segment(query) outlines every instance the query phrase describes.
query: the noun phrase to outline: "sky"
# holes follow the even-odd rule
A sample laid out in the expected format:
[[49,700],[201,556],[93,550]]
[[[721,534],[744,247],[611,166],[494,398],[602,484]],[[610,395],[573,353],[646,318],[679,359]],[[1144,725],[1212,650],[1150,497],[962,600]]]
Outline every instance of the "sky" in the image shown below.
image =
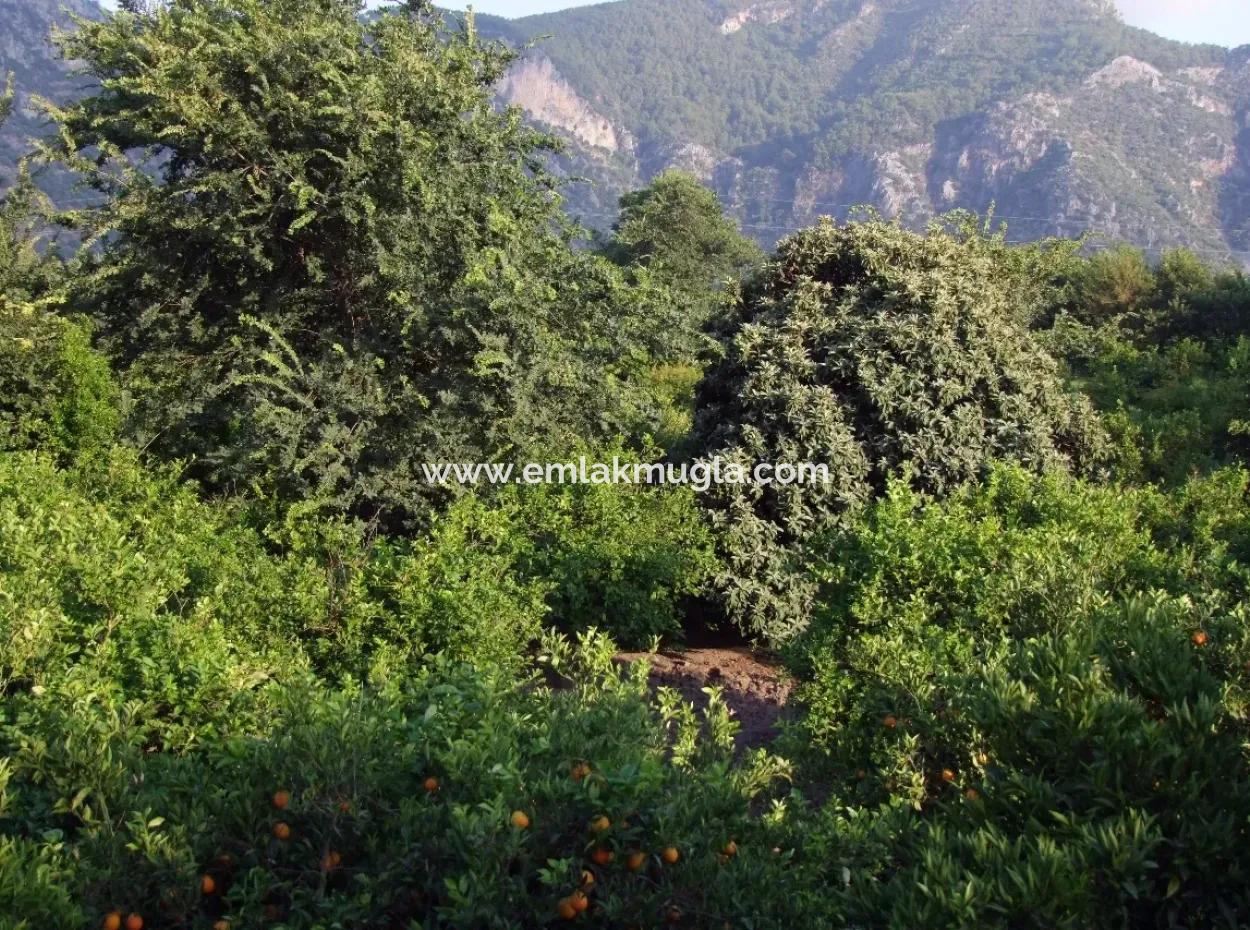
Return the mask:
[[[1228,46],[1250,45],[1250,0],[1116,0],[1126,21],[1170,38],[1191,42],[1208,42]],[[578,6],[586,5],[588,0],[472,0],[472,4],[479,13],[500,15],[513,18]],[[441,0],[440,4],[448,8],[465,8],[469,0]],[[105,6],[115,6],[115,0],[103,0]]]
[[[1126,21],[1169,37],[1189,42],[1210,42],[1230,46],[1250,44],[1250,0],[1117,0]],[[516,17],[582,5],[586,0],[474,0],[473,5],[478,12]],[[464,7],[465,3],[461,0],[447,5]]]

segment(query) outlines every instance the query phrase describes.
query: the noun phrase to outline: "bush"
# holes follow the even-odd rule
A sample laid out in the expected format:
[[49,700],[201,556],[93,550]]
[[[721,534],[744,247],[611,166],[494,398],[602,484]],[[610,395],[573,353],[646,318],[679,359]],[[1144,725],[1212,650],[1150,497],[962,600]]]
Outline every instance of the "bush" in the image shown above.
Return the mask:
[[[24,167],[14,186],[0,195],[0,452],[39,447],[55,454],[68,457],[110,444],[119,424],[117,389],[106,361],[92,349],[89,324],[59,316],[64,269],[57,256],[40,252],[35,227],[41,202]],[[9,111],[12,87],[0,95],[0,124]]]
[[716,566],[711,534],[692,492],[685,488],[658,488],[604,485],[575,487],[539,486],[524,489],[515,499],[519,505],[517,535],[529,537],[531,549],[522,562],[526,575],[548,585],[552,621],[570,632],[595,627],[605,630],[625,646],[642,646],[654,638],[681,636],[684,600],[702,593]]
[[[427,925],[443,927],[540,926],[558,922],[558,904],[581,889],[592,909],[584,922],[602,926],[660,919],[676,908],[686,925],[713,927],[729,921],[773,928],[794,917],[796,903],[775,890],[786,885],[787,856],[773,852],[778,826],[752,814],[753,803],[786,771],[778,761],[759,754],[739,767],[731,764],[733,724],[716,698],[702,719],[667,691],[647,700],[644,668],[618,670],[608,641],[590,636],[576,648],[557,638],[547,642],[550,671],[571,683],[555,691],[444,661],[382,691],[330,691],[312,682],[292,682],[275,692],[274,711],[259,728],[232,728],[186,754],[150,753],[116,706],[88,716],[101,724],[79,737],[96,751],[96,763],[76,785],[49,791],[41,785],[70,749],[51,736],[61,695],[7,699],[12,711],[0,734],[8,756],[6,819],[0,820],[0,895],[0,910],[20,899],[30,926],[89,927],[113,910],[140,913],[150,927],[205,926],[222,917],[243,928],[278,921],[289,928]],[[45,884],[54,869],[60,893],[37,899],[23,890]],[[670,846],[680,853],[676,864],[663,863],[659,853]],[[278,791],[290,792],[289,805],[276,809]],[[274,835],[279,821],[290,826],[289,839]],[[628,864],[633,851],[645,853],[636,870]],[[599,832],[591,824],[601,815],[611,823]],[[105,782],[104,770],[124,776]]]
[[[1127,315],[1139,314],[1147,310],[1159,295],[1155,273],[1140,250],[1126,245],[1120,245],[1097,253],[1075,266],[1074,277],[1080,315],[1085,322],[1096,322]],[[1168,267],[1178,268],[1179,262],[1173,261]]]
[[1072,371],[1073,383],[1089,395],[1099,409],[1116,448],[1116,468],[1121,479],[1179,485],[1195,473],[1204,473],[1225,465],[1246,462],[1250,447],[1246,440],[1245,400],[1250,384],[1250,339],[1200,341],[1194,337],[1135,339],[1113,326],[1090,329],[1064,320],[1050,336]]
[[1104,435],[1088,403],[1064,390],[1058,367],[1025,327],[1036,310],[1019,302],[1038,290],[1037,262],[1023,262],[996,238],[983,237],[969,222],[949,232],[936,227],[922,237],[876,219],[838,227],[827,223],[785,239],[764,274],[747,288],[730,326],[728,357],[707,376],[700,392],[696,431],[702,452],[751,467],[755,462],[828,463],[833,480],[822,486],[722,486],[707,494],[727,568],[719,586],[729,613],[751,634],[782,641],[803,627],[814,590],[802,571],[801,544],[880,492],[891,476],[902,471],[917,488],[941,494],[980,474],[992,458],[1008,458],[1040,471],[1090,468],[1102,455]]
[[119,393],[106,359],[92,348],[90,327],[84,322],[65,319],[43,310],[0,305],[0,451],[38,448],[64,458],[106,449],[115,440],[120,420]]
[[[1250,630],[1244,608],[1250,539],[1245,472],[1227,471],[1174,492],[1094,487],[1056,477],[1035,478],[1014,467],[996,470],[983,489],[968,488],[944,503],[927,503],[900,484],[855,527],[825,542],[827,593],[806,636],[791,648],[802,712],[793,735],[809,777],[834,786],[824,828],[852,871],[845,912],[852,924],[898,927],[1232,926],[1249,915],[1247,831],[1250,826],[1250,781],[1246,766],[1246,664],[1250,659]],[[835,812],[846,806],[863,812],[851,818]]]
[[[119,450],[71,470],[58,470],[45,455],[0,455],[0,565],[0,642],[5,643],[0,681],[48,687],[50,677],[94,678],[117,666],[129,668],[121,694],[127,698],[230,716],[229,692],[265,683],[270,667],[314,668],[329,677],[364,676],[376,665],[393,669],[436,651],[518,668],[546,613],[542,588],[519,576],[512,558],[474,551],[462,513],[447,515],[426,539],[407,547],[365,538],[360,529],[346,524],[305,521],[257,532],[237,503],[206,504],[170,470],[148,473],[132,453]],[[152,655],[181,656],[178,674],[147,672]]]
[[[643,646],[656,637],[673,638],[681,635],[684,600],[701,593],[716,567],[711,535],[691,490],[680,488],[600,484],[506,486],[490,496],[469,495],[453,503],[445,515],[435,518],[429,535],[409,543],[390,544],[390,550],[418,562],[437,552],[436,561],[450,572],[474,572],[493,587],[518,586],[528,606],[519,625],[532,637],[543,621],[569,632],[600,628],[628,647]],[[466,653],[498,662],[506,658],[507,648],[492,649],[482,624],[497,626],[515,641],[515,631],[489,595],[448,584],[449,575],[419,579],[396,563],[386,571],[410,593],[396,595],[392,613],[403,621],[428,611],[431,597],[449,601],[440,613],[446,620],[446,637],[462,637]],[[622,461],[634,458],[618,449]]]
[[[883,688],[855,725],[862,779],[857,807],[885,793],[894,796],[872,812],[851,818],[830,813],[829,827],[852,864],[846,911],[852,923],[893,927],[1194,927],[1241,926],[1250,915],[1248,836],[1250,781],[1246,773],[1246,696],[1242,668],[1250,653],[1245,612],[1205,617],[1183,600],[1153,597],[1073,615],[1066,627],[1028,640],[977,642],[978,663],[950,670],[934,663],[931,698]],[[895,728],[883,726],[883,707],[899,714]],[[1191,641],[1198,625],[1211,637],[1204,647]]]

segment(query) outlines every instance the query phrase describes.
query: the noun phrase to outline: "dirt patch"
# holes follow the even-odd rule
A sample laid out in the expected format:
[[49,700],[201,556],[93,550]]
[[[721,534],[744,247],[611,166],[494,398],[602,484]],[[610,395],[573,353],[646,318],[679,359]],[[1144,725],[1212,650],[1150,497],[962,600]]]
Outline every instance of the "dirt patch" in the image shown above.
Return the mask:
[[650,679],[653,687],[665,686],[674,688],[697,707],[705,707],[708,699],[701,689],[712,686],[721,688],[727,705],[740,725],[737,741],[739,751],[767,745],[774,739],[779,720],[783,717],[792,686],[778,666],[745,646],[730,647],[695,647],[658,653],[630,652],[618,654],[618,661],[629,663],[646,660],[651,666]]

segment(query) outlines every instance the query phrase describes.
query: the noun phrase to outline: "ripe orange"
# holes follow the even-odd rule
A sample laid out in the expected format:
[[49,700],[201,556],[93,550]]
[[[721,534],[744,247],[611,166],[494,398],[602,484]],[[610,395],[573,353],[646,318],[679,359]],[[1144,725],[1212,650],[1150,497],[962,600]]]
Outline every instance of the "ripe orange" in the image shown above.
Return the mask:
[[125,926],[126,930],[141,930],[144,926],[144,921],[142,917],[136,913],[130,913],[125,920]]
[[578,912],[569,898],[563,898],[557,904],[556,912],[559,917],[564,920],[571,920],[575,919]]
[[228,920],[220,919],[215,922],[212,926],[212,930],[230,930],[230,924]]
[[428,793],[434,793],[439,789],[440,785],[439,780],[435,777],[431,776],[424,779],[423,786],[424,790]]
[[723,849],[723,854],[728,857],[732,857],[736,855],[738,851],[738,847],[735,841],[730,840]]
[[626,864],[629,871],[638,871],[645,867],[647,857],[645,853],[640,851],[635,851],[628,856]]
[[1192,635],[1191,639],[1194,645],[1198,647],[1202,647],[1206,645],[1209,640],[1208,634],[1203,631],[1197,631]]
[[595,884],[595,876],[590,870],[583,870],[581,873],[581,887],[589,887]]
[[680,858],[679,850],[676,847],[670,846],[664,849],[661,854],[663,861],[667,864],[672,865],[677,863]]
[[289,839],[291,835],[291,828],[287,823],[279,821],[273,826],[273,835],[280,841],[285,841]]
[[597,865],[601,866],[606,866],[612,862],[614,858],[614,852],[605,847],[599,846],[594,849],[591,854],[591,860]]
[[947,783],[953,783],[956,779],[956,774],[951,768],[944,768],[941,773],[942,780]]
[[351,812],[351,805],[349,801],[345,800],[340,800],[337,805],[340,812],[345,814]]
[[574,909],[578,914],[583,913],[589,909],[590,903],[586,894],[580,890],[576,890],[569,896],[568,900]]
[[601,815],[591,822],[591,829],[595,832],[603,832],[607,830],[611,827],[611,822],[608,817]]
[[571,770],[571,777],[575,782],[580,782],[590,775],[591,769],[587,763],[581,762],[574,765]]
[[215,879],[210,875],[206,874],[201,877],[201,891],[203,895],[211,895],[215,893],[217,888]]
[[322,871],[327,872],[333,871],[339,867],[341,863],[341,856],[338,852],[330,851],[321,859],[321,867]]
[[978,791],[974,788],[969,787],[965,792],[965,796],[968,800],[973,801],[977,800],[980,796]]
[[892,714],[886,716],[883,721],[884,725],[887,729],[893,729],[897,727],[898,721],[896,717]]
[[107,914],[104,918],[102,926],[106,930],[121,930],[122,924],[122,915],[118,912],[114,911]]
[[523,811],[517,810],[512,813],[510,820],[513,827],[523,830],[530,826],[530,819]]
[[271,801],[273,806],[279,810],[283,810],[287,808],[291,800],[291,793],[287,790],[279,790],[273,794]]

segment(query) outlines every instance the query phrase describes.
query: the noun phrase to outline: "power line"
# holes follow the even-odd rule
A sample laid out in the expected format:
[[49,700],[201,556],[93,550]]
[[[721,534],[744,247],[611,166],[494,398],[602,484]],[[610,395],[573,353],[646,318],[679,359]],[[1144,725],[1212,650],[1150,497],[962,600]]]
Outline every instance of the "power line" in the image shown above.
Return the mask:
[[[1111,231],[1086,227],[1081,220],[1058,220],[1046,217],[1011,217],[995,214],[991,219],[1011,219],[1035,221],[1050,224],[1068,223],[1081,225],[1084,232],[1113,239],[1117,238]],[[1250,250],[1223,249],[1194,246],[1183,246],[1189,251],[1197,255],[1225,258],[1232,257],[1250,260]],[[750,223],[738,223],[739,228],[744,231],[781,233],[788,234],[807,228],[808,224],[773,225]],[[589,211],[576,214],[578,219],[599,219],[614,220],[619,218],[619,213]],[[1154,254],[1163,254],[1179,246],[1148,246],[1136,245],[1140,252]],[[1003,241],[1008,244],[1021,245],[1036,243],[1037,239],[1007,238]],[[842,205],[848,208],[864,206],[863,204]],[[775,200],[776,203],[793,203],[793,201]],[[1179,225],[1174,228],[1183,231]]]

